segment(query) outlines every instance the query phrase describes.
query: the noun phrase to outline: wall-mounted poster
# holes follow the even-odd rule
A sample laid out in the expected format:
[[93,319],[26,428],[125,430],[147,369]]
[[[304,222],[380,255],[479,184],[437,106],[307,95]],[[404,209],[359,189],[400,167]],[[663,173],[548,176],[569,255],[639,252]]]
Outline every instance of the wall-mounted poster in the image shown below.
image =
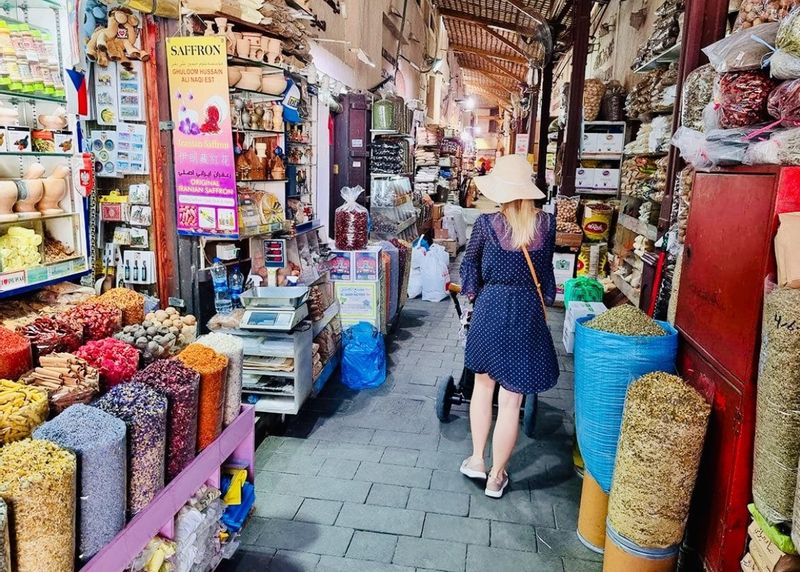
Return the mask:
[[237,193],[228,91],[226,41],[224,37],[201,36],[197,37],[179,37],[167,39],[167,58],[172,117],[175,124],[173,138],[176,184],[177,229],[182,234],[220,236],[234,236],[238,234]]

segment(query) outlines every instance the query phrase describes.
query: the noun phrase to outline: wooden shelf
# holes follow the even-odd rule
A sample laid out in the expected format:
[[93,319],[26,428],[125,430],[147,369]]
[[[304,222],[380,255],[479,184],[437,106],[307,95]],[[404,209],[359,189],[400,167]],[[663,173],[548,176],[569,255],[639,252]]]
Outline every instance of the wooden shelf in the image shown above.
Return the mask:
[[620,225],[640,235],[644,236],[648,239],[655,242],[658,237],[658,229],[653,225],[648,224],[621,212],[618,217],[618,221]]
[[677,62],[680,56],[681,48],[681,43],[679,42],[673,46],[655,56],[634,70],[634,73],[645,73],[659,68],[666,67],[675,62]]
[[629,301],[637,307],[639,306],[640,298],[640,290],[635,289],[618,275],[612,273],[611,277],[614,284],[625,296]]

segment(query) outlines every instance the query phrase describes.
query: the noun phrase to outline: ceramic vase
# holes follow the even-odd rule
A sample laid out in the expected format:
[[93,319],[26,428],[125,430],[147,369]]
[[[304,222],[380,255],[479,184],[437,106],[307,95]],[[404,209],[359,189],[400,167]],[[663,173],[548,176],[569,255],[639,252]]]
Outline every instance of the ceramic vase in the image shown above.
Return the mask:
[[205,28],[203,35],[206,36],[211,36],[215,35],[215,33],[213,29],[213,22],[211,21],[206,20],[205,22],[204,20]]
[[250,39],[242,37],[244,38],[237,39],[236,46],[236,51],[238,56],[242,58],[248,58],[250,50]]
[[233,30],[233,24],[228,23],[225,34],[226,40],[226,48],[228,56],[232,56],[236,55],[236,42],[237,38],[235,33]]
[[19,219],[18,215],[12,212],[13,207],[17,199],[18,191],[16,182],[12,180],[0,180],[0,222],[10,222]]
[[275,102],[272,108],[273,114],[272,129],[275,131],[283,131],[283,108],[282,104]]
[[227,17],[217,17],[213,19],[217,28],[217,35],[222,36],[226,36]]
[[265,106],[264,111],[264,115],[263,115],[261,128],[268,131],[272,129],[273,113],[272,106]]
[[42,200],[44,193],[44,178],[45,168],[39,163],[33,163],[25,173],[22,180],[17,181],[18,197],[14,209],[18,214],[20,218],[36,218],[41,216],[36,205]]
[[38,210],[44,215],[52,215],[64,213],[64,210],[58,205],[65,197],[67,193],[67,178],[70,172],[68,166],[64,165],[59,165],[44,181],[44,195],[38,206]]
[[279,39],[271,38],[268,43],[267,56],[269,63],[274,64],[278,63],[279,59],[281,55],[282,44]]

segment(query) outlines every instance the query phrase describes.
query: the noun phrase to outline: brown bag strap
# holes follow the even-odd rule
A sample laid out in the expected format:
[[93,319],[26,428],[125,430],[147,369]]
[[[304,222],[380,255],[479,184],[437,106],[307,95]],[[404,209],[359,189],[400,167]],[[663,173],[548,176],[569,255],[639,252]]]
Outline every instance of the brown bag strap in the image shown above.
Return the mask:
[[540,283],[533,263],[527,249],[523,247],[521,250],[525,258],[532,277],[537,289],[538,294],[542,307],[545,318],[547,320],[547,312],[546,307],[543,296]]

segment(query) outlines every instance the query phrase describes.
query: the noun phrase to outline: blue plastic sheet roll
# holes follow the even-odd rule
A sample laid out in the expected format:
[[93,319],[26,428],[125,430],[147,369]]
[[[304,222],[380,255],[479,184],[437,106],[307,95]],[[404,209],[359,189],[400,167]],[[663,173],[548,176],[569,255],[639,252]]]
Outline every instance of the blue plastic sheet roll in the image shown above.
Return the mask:
[[586,469],[606,493],[610,492],[627,387],[640,376],[657,371],[675,373],[678,338],[677,332],[669,323],[658,321],[659,325],[668,333],[664,336],[629,336],[610,333],[588,328],[583,325],[590,317],[577,319],[574,350],[575,362],[575,398],[576,434]]

